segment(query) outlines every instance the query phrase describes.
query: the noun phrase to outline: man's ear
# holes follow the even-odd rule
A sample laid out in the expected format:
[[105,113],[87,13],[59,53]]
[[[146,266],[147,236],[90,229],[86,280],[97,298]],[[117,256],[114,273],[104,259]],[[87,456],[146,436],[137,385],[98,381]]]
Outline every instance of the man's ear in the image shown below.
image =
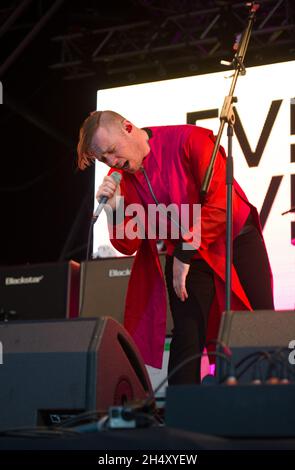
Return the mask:
[[133,126],[131,122],[126,120],[124,120],[123,126],[127,133],[131,133],[133,129]]

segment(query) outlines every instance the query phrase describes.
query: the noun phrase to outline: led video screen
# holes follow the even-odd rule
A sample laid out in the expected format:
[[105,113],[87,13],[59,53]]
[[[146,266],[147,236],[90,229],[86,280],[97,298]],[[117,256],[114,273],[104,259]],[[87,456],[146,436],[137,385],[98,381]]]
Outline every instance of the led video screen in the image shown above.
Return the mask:
[[[295,61],[287,62],[249,68],[245,76],[239,77],[235,93],[238,100],[235,106],[236,121],[233,148],[235,177],[246,193],[249,200],[257,207],[261,217],[265,239],[274,276],[275,298],[276,309],[295,309],[295,213],[282,214],[295,205],[295,88],[294,84],[295,70]],[[219,126],[219,117],[224,99],[230,89],[232,71],[222,72],[102,90],[97,91],[97,109],[102,110],[110,109],[118,112],[140,127],[181,124],[189,123],[209,128],[216,134]],[[93,253],[102,255],[121,255],[112,251],[109,240],[105,214],[102,214],[94,228]],[[95,192],[109,168],[103,164],[96,162]],[[221,143],[227,151],[227,138],[225,130]]]

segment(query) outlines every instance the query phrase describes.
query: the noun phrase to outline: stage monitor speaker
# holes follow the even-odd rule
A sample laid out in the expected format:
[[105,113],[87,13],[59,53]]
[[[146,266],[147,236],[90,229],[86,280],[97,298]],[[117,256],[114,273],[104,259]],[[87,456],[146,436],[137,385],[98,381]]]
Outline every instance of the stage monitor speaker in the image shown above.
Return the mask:
[[90,318],[52,321],[0,322],[0,339],[3,355],[0,367],[0,426],[2,430],[24,426],[31,427],[38,425],[53,424],[86,411],[98,410],[107,411],[109,406],[124,404],[127,400],[144,399],[153,393],[149,378],[139,352],[131,337],[118,322],[108,316],[97,319]]
[[73,261],[68,262],[27,265],[6,267],[0,267],[0,320],[39,320],[77,317],[79,304],[79,285],[80,265]]
[[[123,320],[126,292],[134,258],[134,256],[129,257],[101,258],[93,261],[81,263],[80,292],[80,303],[83,303],[80,315],[83,317],[99,317],[106,314],[114,318],[123,324]],[[168,296],[167,299],[167,319],[166,334],[171,336],[171,331],[173,327],[173,323],[169,306]],[[164,269],[165,255],[161,253],[160,258],[163,270]],[[86,279],[84,279],[86,273]]]
[[[291,372],[288,360],[290,352],[289,345],[290,341],[295,339],[295,311],[256,310],[258,311],[236,311],[223,313],[219,330],[218,341],[230,348],[232,355],[232,363],[236,365],[243,361],[240,366],[234,369],[240,383],[250,383],[255,377],[252,375],[258,371],[255,365],[259,359],[259,366],[262,381],[267,380],[270,372],[278,374],[283,370]],[[216,374],[218,383],[222,383],[228,371],[228,369],[225,361],[217,357],[216,360]],[[263,359],[261,352],[271,353],[271,360]],[[223,352],[222,346],[218,346],[217,350]],[[270,352],[277,352],[273,354]]]

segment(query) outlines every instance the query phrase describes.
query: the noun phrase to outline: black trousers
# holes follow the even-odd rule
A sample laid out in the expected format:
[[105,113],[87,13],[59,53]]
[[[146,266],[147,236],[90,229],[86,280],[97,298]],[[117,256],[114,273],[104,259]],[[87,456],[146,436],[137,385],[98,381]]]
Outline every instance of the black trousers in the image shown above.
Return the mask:
[[[178,298],[173,288],[173,256],[166,256],[165,275],[174,326],[170,348],[170,354],[168,368],[168,374],[178,365],[187,358],[203,350],[205,346],[209,312],[215,294],[214,277],[213,271],[204,260],[193,260],[186,280],[186,287],[188,294],[188,299],[183,302]],[[257,229],[253,226],[249,232],[238,236],[233,242],[233,262],[242,285],[253,309],[274,309],[270,270],[267,254],[261,237]],[[169,381],[169,384],[185,384],[200,383],[200,372],[201,360],[197,359],[182,367]]]

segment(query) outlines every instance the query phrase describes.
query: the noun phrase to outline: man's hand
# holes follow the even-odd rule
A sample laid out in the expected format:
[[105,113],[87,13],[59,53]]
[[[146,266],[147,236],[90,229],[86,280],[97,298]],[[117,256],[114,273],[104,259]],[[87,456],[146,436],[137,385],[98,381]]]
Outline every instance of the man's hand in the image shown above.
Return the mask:
[[185,285],[187,275],[189,271],[190,265],[190,264],[183,263],[183,262],[179,260],[174,256],[173,263],[173,286],[177,296],[178,296],[181,301],[185,301],[188,297],[187,291]]
[[101,196],[106,196],[109,198],[107,202],[107,204],[111,207],[112,211],[116,209],[116,197],[121,195],[120,186],[120,184],[117,184],[112,177],[107,175],[108,176],[105,176],[101,185],[100,185],[98,190],[96,194],[96,198],[99,203]]

